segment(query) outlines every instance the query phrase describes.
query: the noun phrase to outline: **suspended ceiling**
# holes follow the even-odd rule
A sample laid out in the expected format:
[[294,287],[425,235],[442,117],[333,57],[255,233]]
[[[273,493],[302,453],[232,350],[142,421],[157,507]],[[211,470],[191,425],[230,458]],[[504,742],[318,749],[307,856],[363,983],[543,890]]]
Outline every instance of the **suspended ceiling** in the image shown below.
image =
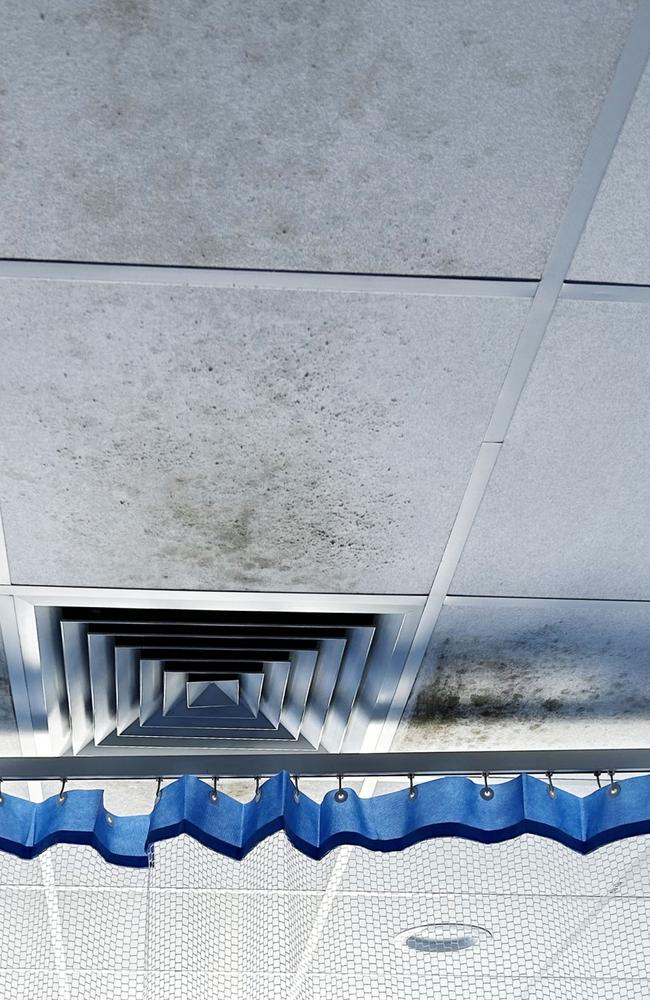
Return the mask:
[[[249,592],[295,594],[423,596],[427,602],[399,695],[405,703],[424,648],[433,636],[397,737],[400,747],[645,745],[648,661],[648,397],[650,304],[647,218],[649,8],[646,2],[396,4],[211,3],[28,3],[3,5],[4,166],[2,176],[0,499],[6,545],[5,598],[25,589],[88,588]],[[5,682],[3,742],[16,744]],[[381,738],[386,749],[398,725],[396,717]],[[538,678],[525,700],[512,696]]]

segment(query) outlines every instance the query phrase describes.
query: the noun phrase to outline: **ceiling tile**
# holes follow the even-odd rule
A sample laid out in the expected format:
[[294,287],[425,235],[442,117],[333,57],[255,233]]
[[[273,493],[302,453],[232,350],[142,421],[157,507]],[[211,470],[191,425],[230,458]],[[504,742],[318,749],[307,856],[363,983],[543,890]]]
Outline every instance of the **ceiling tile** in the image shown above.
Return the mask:
[[650,605],[575,601],[516,602],[498,598],[455,603],[453,598],[443,608],[393,745],[392,750],[476,750],[625,748],[645,745],[650,717]]
[[6,282],[3,290],[0,440],[0,492],[13,583],[52,585],[393,593],[427,592],[464,490],[528,306],[524,300],[121,286],[28,281]]
[[650,506],[650,453],[647,446],[650,423],[650,306],[636,304],[566,301],[559,304],[530,375],[452,583],[451,593],[589,598],[650,599],[650,536],[647,529]]
[[602,282],[650,284],[650,188],[648,184],[650,173],[650,68],[642,79],[580,242],[570,272],[570,278],[575,280]]
[[635,9],[634,0],[572,0],[442,3],[333,0],[327,4],[228,2],[122,3],[90,5],[83,0],[44,4],[31,1],[18,5],[3,2],[3,88],[9,112],[3,139],[1,256],[274,268],[534,277],[540,275]]

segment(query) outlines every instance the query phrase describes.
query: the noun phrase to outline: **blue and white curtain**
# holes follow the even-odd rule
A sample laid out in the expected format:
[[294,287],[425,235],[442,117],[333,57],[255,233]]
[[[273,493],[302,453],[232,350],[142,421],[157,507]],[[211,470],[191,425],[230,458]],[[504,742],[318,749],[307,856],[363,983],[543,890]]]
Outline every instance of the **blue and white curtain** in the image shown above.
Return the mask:
[[74,790],[37,804],[2,792],[0,809],[0,850],[30,860],[56,843],[91,845],[110,863],[131,867],[147,867],[150,846],[185,833],[217,853],[240,860],[264,839],[283,829],[293,846],[312,859],[321,859],[339,845],[357,845],[376,851],[397,851],[424,840],[441,837],[461,837],[484,843],[496,843],[531,833],[552,839],[584,855],[607,843],[650,832],[650,775],[607,784],[583,798],[526,774],[488,787],[458,776],[435,779],[408,789],[362,799],[352,789],[332,790],[319,804],[297,790],[289,774],[283,772],[266,781],[252,800],[243,804],[195,777],[185,776],[163,788],[149,816],[115,816],[105,808],[102,790]]

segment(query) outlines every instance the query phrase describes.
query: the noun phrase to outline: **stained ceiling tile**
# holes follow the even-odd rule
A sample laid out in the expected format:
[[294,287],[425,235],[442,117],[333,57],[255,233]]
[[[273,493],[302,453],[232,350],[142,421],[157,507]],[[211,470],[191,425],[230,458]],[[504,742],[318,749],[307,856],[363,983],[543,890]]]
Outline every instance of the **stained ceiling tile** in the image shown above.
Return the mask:
[[413,3],[333,0],[326,4],[291,2],[169,2],[88,4],[85,0],[15,4],[2,0],[4,107],[1,256],[294,269],[534,277],[540,274],[637,4],[631,0],[526,1]]
[[644,746],[650,717],[650,605],[576,601],[520,602],[496,598],[468,603],[454,603],[453,597],[442,611],[394,742],[392,750],[477,750],[622,748]]
[[50,585],[387,593],[424,593],[430,587],[528,307],[526,300],[242,290],[28,281],[6,282],[3,289],[0,439],[0,493],[13,583]]
[[451,594],[469,594],[650,600],[650,535],[647,530],[650,511],[650,452],[647,445],[650,426],[650,305],[565,301],[558,306],[526,385],[451,586]]

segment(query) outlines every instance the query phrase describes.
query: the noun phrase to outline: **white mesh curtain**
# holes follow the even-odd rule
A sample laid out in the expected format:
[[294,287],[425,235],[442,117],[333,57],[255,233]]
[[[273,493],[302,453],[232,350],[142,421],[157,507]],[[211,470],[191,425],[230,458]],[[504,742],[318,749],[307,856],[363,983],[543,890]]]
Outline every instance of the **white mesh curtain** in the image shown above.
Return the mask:
[[0,929],[1,1000],[113,1000],[274,1000],[432,1000],[646,1000],[650,995],[650,836],[614,843],[584,858],[555,843],[528,835],[506,843],[486,846],[457,839],[437,839],[388,855],[353,847],[341,847],[319,863],[305,858],[280,833],[265,841],[241,862],[231,861],[184,837],[156,845],[150,870],[133,870],[107,865],[90,847],[56,847],[34,862],[0,855],[2,914]]

